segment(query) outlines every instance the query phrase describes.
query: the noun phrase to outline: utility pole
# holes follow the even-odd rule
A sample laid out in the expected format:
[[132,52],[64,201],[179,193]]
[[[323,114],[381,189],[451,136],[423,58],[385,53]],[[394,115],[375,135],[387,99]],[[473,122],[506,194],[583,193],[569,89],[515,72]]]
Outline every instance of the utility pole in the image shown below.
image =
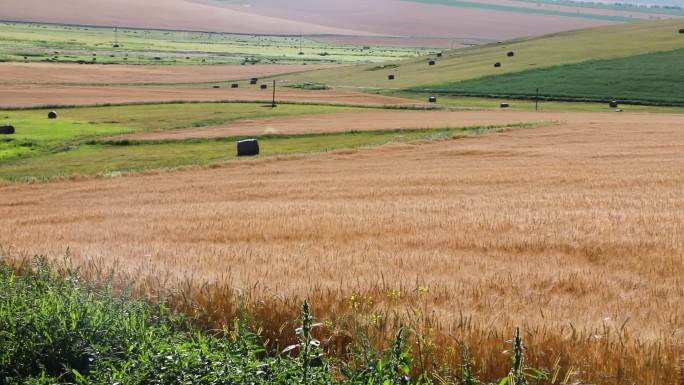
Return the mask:
[[272,108],[275,108],[276,106],[276,80],[273,80],[273,95],[272,104]]
[[535,106],[535,111],[538,111],[539,97],[539,88],[536,89]]

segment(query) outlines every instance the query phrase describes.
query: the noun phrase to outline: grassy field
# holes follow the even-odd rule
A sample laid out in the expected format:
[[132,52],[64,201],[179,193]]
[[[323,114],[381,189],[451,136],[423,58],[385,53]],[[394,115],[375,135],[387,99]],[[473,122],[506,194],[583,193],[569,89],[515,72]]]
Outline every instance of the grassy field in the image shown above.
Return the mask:
[[594,61],[487,77],[455,83],[414,88],[417,92],[447,93],[476,96],[490,96],[508,98],[535,98],[537,87],[541,98],[560,100],[610,101],[617,100],[633,104],[647,104],[684,105],[684,73],[680,70],[681,64],[684,60],[684,49],[675,50],[608,60]]
[[[47,179],[80,175],[108,175],[193,165],[204,165],[236,158],[234,142],[242,137],[228,133],[221,138],[208,140],[172,140],[139,142],[106,138],[128,133],[218,126],[234,122],[293,116],[383,110],[379,108],[345,107],[338,106],[282,104],[275,108],[253,103],[184,103],[75,108],[59,110],[59,119],[47,120],[47,110],[3,111],[0,115],[0,122],[13,124],[18,132],[0,138],[0,178],[15,180]],[[483,127],[471,127],[462,129],[402,130],[381,130],[362,132],[343,132],[334,134],[286,135],[260,135],[261,156],[290,155],[378,145],[390,142],[401,142],[448,137],[457,130],[474,131]]]
[[[0,178],[16,181],[49,180],[55,178],[95,175],[108,176],[116,176],[125,173],[139,172],[188,166],[202,166],[237,159],[235,145],[235,141],[244,137],[231,137],[213,140],[187,140],[152,142],[148,141],[142,142],[120,141],[88,142],[71,149],[23,159],[17,158],[0,162]],[[455,132],[475,132],[528,126],[521,124],[485,127],[480,126],[457,129],[429,129],[352,132],[333,134],[319,134],[288,136],[259,136],[260,150],[260,158],[284,155],[306,154],[381,145],[385,144],[450,138]]]
[[54,120],[47,119],[47,110],[0,111],[0,123],[13,125],[16,129],[16,134],[0,137],[0,163],[14,159],[70,151],[87,141],[100,137],[139,131],[164,130],[224,124],[238,120],[354,111],[354,108],[344,107],[308,105],[290,105],[284,104],[274,109],[253,103],[188,103],[182,104],[138,105],[60,109],[59,118]]
[[[421,101],[427,101],[430,96],[438,96],[436,105],[442,108],[459,111],[464,110],[489,110],[500,109],[500,103],[505,102],[509,104],[509,109],[516,111],[535,111],[574,112],[599,112],[614,111],[606,103],[588,102],[576,102],[545,100],[541,100],[536,104],[534,100],[518,99],[513,100],[503,97],[498,98],[461,96],[452,94],[437,94],[433,92],[385,91],[380,93],[382,94]],[[672,113],[684,113],[684,107],[670,106],[635,105],[621,104],[620,108],[627,112]]]
[[0,22],[0,61],[53,62],[78,62],[102,64],[240,64],[299,64],[304,63],[315,64],[338,63],[348,64],[391,61],[430,51],[421,48],[399,47],[369,47],[350,45],[325,44],[305,38],[301,40],[301,52],[299,37],[262,36],[135,29],[119,29],[117,38],[113,28],[104,28]]
[[[320,341],[321,336],[329,336],[329,329],[322,332],[309,303],[302,304],[299,317],[293,312],[293,320],[282,329],[289,335],[289,347],[284,351],[263,336],[247,304],[232,311],[233,322],[217,332],[196,327],[196,319],[174,313],[172,295],[145,302],[115,290],[115,280],[82,276],[95,272],[75,268],[68,263],[56,265],[39,258],[17,265],[15,260],[6,260],[0,254],[0,326],[3,332],[0,342],[0,382],[7,384],[20,383],[42,385],[59,383],[98,385],[117,383],[131,385],[158,384],[229,385],[282,385],[303,384],[332,385],[359,384],[420,385],[477,383],[477,374],[469,370],[473,361],[464,346],[461,358],[465,370],[450,374],[417,376],[425,358],[414,353],[410,347],[417,337],[410,328],[398,328],[392,342],[382,349],[365,346],[362,341],[368,338],[363,330],[355,330],[354,342],[338,342],[339,347],[354,352],[345,357],[337,355],[330,341]],[[515,360],[507,379],[514,382],[533,380],[539,385],[554,384],[553,377],[563,372],[558,365],[548,369],[537,369],[523,362],[525,354],[523,338],[515,331],[515,342],[510,344]],[[301,331],[295,336],[294,329],[298,327]]]
[[[643,22],[555,34],[533,39],[494,44],[460,50],[446,52],[442,58],[427,56],[399,61],[384,67],[378,64],[330,70],[323,70],[282,77],[296,83],[307,81],[362,90],[402,89],[474,79],[485,76],[496,75],[582,62],[591,60],[612,59],[647,53],[684,48],[684,35],[678,33],[678,29],[682,27],[682,22],[675,20],[653,22]],[[428,66],[428,57],[436,60],[436,66]],[[509,51],[515,51],[515,57],[506,57]],[[388,74],[395,74],[396,80],[388,80]],[[496,62],[502,62],[500,69],[493,66]]]

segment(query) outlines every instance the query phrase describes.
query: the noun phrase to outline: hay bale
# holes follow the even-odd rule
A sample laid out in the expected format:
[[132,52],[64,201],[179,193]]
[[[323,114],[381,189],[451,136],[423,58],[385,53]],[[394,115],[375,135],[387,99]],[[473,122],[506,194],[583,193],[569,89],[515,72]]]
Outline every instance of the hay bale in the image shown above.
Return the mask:
[[48,119],[56,119],[58,116],[57,112],[55,111],[50,111],[48,114]]
[[610,102],[609,105],[610,108],[618,108],[619,104],[617,103],[619,102],[614,100]]
[[506,103],[504,102],[500,104],[500,108],[504,108],[502,109],[508,108],[510,107],[509,103]]
[[388,80],[395,80],[395,75],[388,75]]
[[436,61],[432,60],[431,60],[427,63],[431,66],[434,66],[436,63]]
[[430,96],[428,100],[431,103],[436,103],[437,101],[437,97],[433,96]]
[[268,85],[267,84],[263,84],[259,87],[263,90],[264,90],[268,89]]
[[239,88],[239,84],[235,83],[233,84],[231,84],[231,88]]
[[241,157],[242,156],[254,156],[259,155],[260,151],[258,141],[255,139],[248,139],[242,140],[237,142],[237,156]]
[[441,58],[442,56],[443,58],[443,53],[439,52],[441,53],[437,53],[437,57]]
[[497,68],[501,67],[501,63],[499,62],[498,62],[494,64],[494,67]]
[[514,57],[515,55],[516,54],[512,51],[509,51],[507,54],[508,57]]
[[217,89],[222,88],[218,85],[214,85],[213,88],[215,89]]
[[250,78],[250,83],[251,85],[255,85],[257,84],[259,79],[257,78],[252,78],[251,80]]
[[3,125],[1,126],[0,127],[0,134],[5,135],[10,135],[15,133],[15,129],[13,126],[9,125]]
[[682,34],[684,34],[684,27],[683,29],[679,29],[679,33]]

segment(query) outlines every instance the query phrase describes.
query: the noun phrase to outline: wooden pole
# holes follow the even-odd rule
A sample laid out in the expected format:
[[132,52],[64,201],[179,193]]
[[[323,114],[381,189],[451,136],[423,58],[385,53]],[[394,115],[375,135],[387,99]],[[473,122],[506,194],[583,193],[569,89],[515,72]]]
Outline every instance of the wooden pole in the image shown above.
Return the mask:
[[538,111],[539,95],[539,88],[536,89],[535,106],[535,111]]
[[276,80],[273,80],[273,95],[272,104],[272,108],[275,108],[276,106]]

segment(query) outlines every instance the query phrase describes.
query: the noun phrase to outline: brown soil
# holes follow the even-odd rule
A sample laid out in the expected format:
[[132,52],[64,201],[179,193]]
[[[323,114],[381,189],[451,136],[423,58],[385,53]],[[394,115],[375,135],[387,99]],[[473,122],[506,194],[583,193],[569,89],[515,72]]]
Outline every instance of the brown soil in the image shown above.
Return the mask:
[[249,12],[266,16],[304,21],[333,27],[365,31],[385,36],[418,37],[438,37],[500,40],[539,35],[562,31],[612,24],[608,21],[542,15],[457,7],[393,0],[348,0],[344,1],[332,0],[318,0],[314,2],[307,0],[252,0]]
[[58,7],[51,0],[23,0],[19,1],[4,1],[0,10],[0,19],[7,20],[60,23],[87,25],[112,26],[116,25],[130,27],[246,33],[253,34],[286,34],[297,35],[301,33],[344,34],[356,35],[363,32],[348,29],[323,26],[318,23],[290,20],[277,16],[272,17],[253,14],[247,9],[222,7],[217,3],[202,3],[185,0],[164,0],[163,6],[156,0],[61,0]]
[[[306,116],[293,116],[284,118],[242,121],[220,126],[195,128],[177,130],[133,133],[123,137],[138,140],[157,140],[172,139],[177,140],[195,138],[216,138],[247,135],[328,133],[353,131],[429,128],[453,128],[535,122],[543,123],[547,122],[580,124],[589,126],[606,124],[639,123],[647,123],[654,114],[581,113],[546,112],[492,111],[472,111],[456,112],[434,111],[370,111],[368,112],[340,113]],[[661,121],[674,122],[683,121],[684,116],[676,114],[658,116]]]
[[318,34],[356,36],[442,37],[458,39],[479,39],[500,40],[610,24],[608,21],[453,7],[393,0],[349,0],[345,1],[329,0],[258,0],[250,1],[250,7],[218,1],[204,0],[165,0],[163,8],[154,0],[61,0],[58,8],[49,0],[8,1],[0,9],[0,19],[24,21],[65,23],[87,25],[140,27],[261,34]]
[[90,65],[34,63],[0,63],[0,84],[29,84],[42,83],[65,84],[120,84],[143,83],[196,83],[230,81],[235,80],[269,76],[327,68],[331,66],[313,65],[263,65],[245,66],[239,65],[173,66]]
[[[220,88],[222,89],[204,88],[157,87],[89,87],[50,85],[21,85],[5,86],[0,94],[0,108],[16,108],[46,106],[63,106],[155,102],[180,101],[220,101],[241,100],[270,102],[272,98],[272,89],[262,90],[242,84],[240,89]],[[413,100],[347,91],[330,90],[324,91],[311,91],[286,88],[278,88],[277,95],[277,101],[382,106],[380,105],[408,105],[421,104]]]

